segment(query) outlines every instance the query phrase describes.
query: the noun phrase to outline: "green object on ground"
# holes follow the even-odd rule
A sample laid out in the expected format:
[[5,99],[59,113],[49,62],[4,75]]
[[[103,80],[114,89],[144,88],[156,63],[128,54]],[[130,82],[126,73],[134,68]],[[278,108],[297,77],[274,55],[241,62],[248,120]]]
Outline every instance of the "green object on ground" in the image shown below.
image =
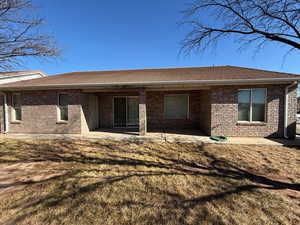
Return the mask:
[[227,137],[223,136],[212,136],[209,138],[215,141],[222,142],[224,142],[228,140]]

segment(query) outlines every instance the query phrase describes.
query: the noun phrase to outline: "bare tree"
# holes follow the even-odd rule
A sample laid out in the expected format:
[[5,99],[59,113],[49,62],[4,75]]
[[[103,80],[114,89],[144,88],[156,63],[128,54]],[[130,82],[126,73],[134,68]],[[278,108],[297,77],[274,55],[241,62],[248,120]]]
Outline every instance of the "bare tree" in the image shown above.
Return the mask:
[[265,43],[269,41],[281,43],[290,47],[290,50],[300,50],[300,29],[299,25],[300,17],[300,0],[197,0],[188,9],[184,11],[185,19],[184,23],[192,26],[190,31],[183,42],[183,48],[187,53],[193,50],[204,50],[212,44],[216,44],[220,40],[229,36],[233,36],[241,45],[241,47],[250,45],[255,43],[258,51]]
[[35,16],[34,10],[36,9],[32,4],[30,0],[0,0],[0,69],[8,69],[14,66],[22,64],[23,59],[30,57],[39,58],[44,58],[55,57],[59,55],[59,51],[52,36],[47,35],[40,33],[40,27],[44,24],[44,20]]

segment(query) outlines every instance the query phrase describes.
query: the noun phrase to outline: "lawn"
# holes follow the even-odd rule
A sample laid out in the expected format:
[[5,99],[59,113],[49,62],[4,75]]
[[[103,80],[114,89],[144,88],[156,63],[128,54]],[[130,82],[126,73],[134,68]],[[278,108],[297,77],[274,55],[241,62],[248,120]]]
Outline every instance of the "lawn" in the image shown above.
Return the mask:
[[181,144],[173,143],[131,143],[106,141],[37,140],[20,140],[0,139],[0,224],[52,225],[127,224],[219,224],[252,224],[263,225],[270,224],[300,224],[300,149],[277,146],[215,145]]

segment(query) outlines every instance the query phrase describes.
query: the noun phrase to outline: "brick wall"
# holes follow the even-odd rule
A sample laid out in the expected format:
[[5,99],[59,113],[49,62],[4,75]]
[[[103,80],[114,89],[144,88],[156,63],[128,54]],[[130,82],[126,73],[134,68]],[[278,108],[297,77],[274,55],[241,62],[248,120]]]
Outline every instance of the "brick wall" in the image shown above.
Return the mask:
[[290,88],[289,93],[289,101],[288,122],[288,128],[287,133],[290,139],[291,138],[295,138],[296,132],[296,123],[297,105],[297,86],[292,87],[294,88]]
[[4,97],[1,93],[0,98],[0,133],[3,133],[4,131],[4,124],[5,116],[3,111],[4,105]]
[[65,123],[57,123],[57,91],[36,91],[32,92],[21,92],[22,110],[22,121],[18,122],[12,121],[11,94],[8,94],[8,101],[9,133],[77,133],[81,133],[81,119],[80,114],[81,108],[81,104],[83,100],[81,92],[75,91],[61,91],[59,92],[69,93],[69,104],[68,109],[69,121]]
[[200,129],[205,133],[203,134],[210,135],[211,133],[211,91],[209,90],[204,90],[200,92],[199,106],[200,114]]
[[82,94],[82,96],[83,101],[82,101],[81,123],[82,133],[89,132],[90,130],[94,130],[98,128],[99,126],[99,114],[98,95],[96,94],[91,94],[86,93]]
[[[200,127],[200,92],[190,91],[180,91],[160,92],[147,92],[147,120],[148,124],[147,125],[149,129],[157,129],[155,128],[164,129],[162,128],[169,129],[196,129]],[[166,119],[164,116],[164,96],[168,94],[189,94],[189,119]]]
[[[238,91],[240,87],[217,87],[212,89],[211,100],[211,135],[238,136],[250,136],[273,137],[283,137],[284,107],[284,90],[285,86],[281,85],[266,85],[264,86],[243,86],[243,88],[267,88],[266,122],[262,124],[241,124],[237,122],[238,114]],[[295,90],[290,91],[289,112],[289,132],[292,137],[295,133],[295,119],[296,105]]]
[[[266,124],[246,125],[237,123],[238,111],[238,86],[231,86],[215,87],[210,90],[192,91],[164,91],[147,92],[147,120],[149,130],[154,129],[174,128],[179,129],[187,128],[189,129],[200,128],[208,135],[243,136],[283,137],[284,101],[284,91],[285,85],[263,85],[261,86],[243,86],[243,88],[253,88],[262,87],[267,88]],[[99,106],[100,128],[113,128],[113,96],[138,96],[138,92],[120,93],[121,92],[107,93],[99,93],[95,95],[91,98],[90,94],[84,94],[79,91],[73,91],[58,91],[60,92],[69,93],[69,121],[66,123],[57,123],[57,91],[27,91],[21,93],[22,103],[22,120],[19,124],[11,120],[11,94],[8,94],[8,104],[9,132],[14,133],[81,133],[97,127],[97,117],[91,108],[96,108],[95,96],[98,98]],[[164,94],[189,94],[190,98],[189,105],[189,118],[181,120],[169,120],[164,118]],[[290,137],[294,137],[296,126],[296,112],[297,108],[296,87],[290,89],[289,98],[288,133]],[[0,95],[0,127],[2,133],[3,131],[4,118],[3,115],[3,97]]]

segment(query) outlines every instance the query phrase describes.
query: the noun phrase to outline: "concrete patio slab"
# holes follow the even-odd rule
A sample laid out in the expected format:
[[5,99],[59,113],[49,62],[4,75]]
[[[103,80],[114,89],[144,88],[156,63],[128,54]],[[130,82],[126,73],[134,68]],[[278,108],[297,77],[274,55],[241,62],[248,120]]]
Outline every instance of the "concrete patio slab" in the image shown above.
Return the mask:
[[300,146],[300,137],[295,139],[295,140],[277,139],[254,137],[229,137],[226,142],[219,142],[211,140],[209,136],[205,136],[199,131],[155,131],[149,132],[144,136],[139,136],[138,131],[132,130],[114,130],[104,130],[94,131],[84,134],[0,134],[0,138],[27,139],[55,139],[86,140],[107,140],[120,141],[143,142],[147,141],[150,142],[171,142],[188,143],[211,144],[227,144],[250,145],[275,145],[296,146]]

